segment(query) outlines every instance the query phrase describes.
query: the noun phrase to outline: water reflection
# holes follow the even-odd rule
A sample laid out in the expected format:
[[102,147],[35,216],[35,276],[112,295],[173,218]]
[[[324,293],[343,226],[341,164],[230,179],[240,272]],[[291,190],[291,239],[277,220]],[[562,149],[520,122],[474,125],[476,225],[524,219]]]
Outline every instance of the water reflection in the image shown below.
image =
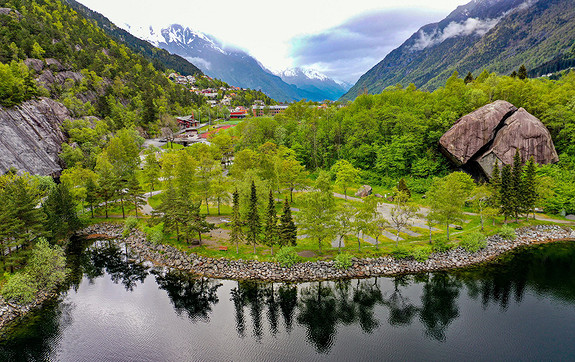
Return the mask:
[[[155,283],[154,293],[163,294],[166,305],[157,305],[158,311],[170,310],[190,321],[190,329],[198,320],[207,324],[201,328],[209,328],[213,320],[225,320],[221,325],[230,326],[232,334],[243,340],[242,344],[253,342],[261,346],[267,346],[267,336],[287,341],[286,336],[303,340],[321,355],[329,354],[335,344],[346,343],[350,336],[362,333],[367,337],[381,335],[383,331],[400,335],[404,331],[416,331],[410,335],[436,345],[448,345],[453,324],[484,316],[462,315],[477,305],[487,313],[493,306],[503,313],[522,304],[526,295],[536,295],[564,302],[573,307],[575,302],[575,246],[569,243],[540,246],[508,256],[496,264],[459,271],[384,278],[296,284],[241,281],[222,281],[195,277],[185,273],[156,268],[152,269],[135,262],[126,249],[104,241],[93,245],[81,253],[71,253],[71,289],[81,294],[80,282],[94,283],[106,275],[126,293],[138,291],[141,283]],[[51,302],[0,340],[0,360],[41,360],[53,354],[65,328],[78,321],[72,318],[74,307],[65,299]],[[214,309],[219,303],[229,308]],[[337,338],[339,332],[345,338]]]
[[219,302],[217,291],[222,284],[214,280],[194,277],[189,274],[178,271],[171,271],[165,272],[161,270],[156,270],[151,272],[155,277],[158,287],[166,291],[177,313],[180,315],[184,313],[193,321],[201,321],[208,322],[210,314],[212,311],[212,306]]

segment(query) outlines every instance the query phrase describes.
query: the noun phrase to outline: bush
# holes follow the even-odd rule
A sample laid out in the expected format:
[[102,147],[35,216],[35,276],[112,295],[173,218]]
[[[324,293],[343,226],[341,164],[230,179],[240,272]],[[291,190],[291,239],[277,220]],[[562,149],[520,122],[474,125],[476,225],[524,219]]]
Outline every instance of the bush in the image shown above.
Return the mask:
[[396,258],[399,259],[404,259],[410,256],[411,256],[411,254],[409,250],[405,247],[400,245],[398,247],[394,248],[391,254]]
[[507,225],[505,225],[499,230],[498,235],[500,236],[504,239],[510,240],[514,240],[516,238],[516,234],[515,229]]
[[339,269],[347,269],[351,267],[352,263],[352,255],[351,255],[347,253],[339,253],[334,259],[335,267]]
[[164,234],[162,230],[162,226],[163,225],[159,224],[153,227],[145,227],[144,231],[146,235],[147,241],[156,245],[162,243],[162,242],[164,238]]
[[448,242],[446,238],[444,237],[439,237],[433,241],[432,248],[433,252],[445,252],[451,249],[452,247]]
[[11,301],[23,304],[27,304],[32,302],[37,294],[41,291],[49,292],[65,280],[67,272],[65,265],[65,258],[63,250],[58,246],[52,246],[42,237],[34,247],[27,266],[20,272],[12,276],[4,286],[1,292],[5,299]]
[[288,247],[284,247],[279,250],[276,254],[276,260],[281,266],[286,267],[291,267],[297,263],[299,262],[300,258],[295,251],[294,248]]
[[473,232],[464,236],[463,240],[460,242],[460,246],[469,252],[474,253],[487,246],[487,241],[486,236],[479,232]]
[[20,272],[10,277],[2,289],[2,295],[6,300],[20,304],[28,304],[34,301],[35,296],[37,292],[37,288],[33,279],[26,273]]
[[127,237],[138,225],[139,222],[137,218],[133,217],[128,217],[125,221],[124,225],[123,234],[122,232],[123,237]]
[[431,247],[425,246],[426,247],[422,247],[412,250],[410,254],[416,261],[421,262],[425,262],[429,257],[432,251]]

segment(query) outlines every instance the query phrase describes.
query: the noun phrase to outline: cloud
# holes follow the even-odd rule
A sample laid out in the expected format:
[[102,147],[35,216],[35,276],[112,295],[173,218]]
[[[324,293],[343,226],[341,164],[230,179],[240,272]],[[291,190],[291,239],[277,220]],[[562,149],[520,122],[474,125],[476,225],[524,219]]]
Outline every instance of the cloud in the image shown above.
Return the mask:
[[424,24],[438,20],[445,15],[444,13],[424,11],[416,9],[399,9],[395,10],[382,10],[366,13],[353,18],[340,25],[315,34],[296,37],[291,40],[290,54],[295,66],[315,69],[335,79],[351,82],[355,82],[359,77],[385,57],[392,50],[399,46]]
[[412,48],[412,50],[422,50],[428,47],[441,43],[447,39],[459,36],[468,36],[474,34],[480,36],[482,36],[498,24],[501,18],[481,20],[476,18],[469,18],[461,23],[451,22],[442,30],[435,30],[431,33],[427,34],[422,30],[418,31],[419,36]]

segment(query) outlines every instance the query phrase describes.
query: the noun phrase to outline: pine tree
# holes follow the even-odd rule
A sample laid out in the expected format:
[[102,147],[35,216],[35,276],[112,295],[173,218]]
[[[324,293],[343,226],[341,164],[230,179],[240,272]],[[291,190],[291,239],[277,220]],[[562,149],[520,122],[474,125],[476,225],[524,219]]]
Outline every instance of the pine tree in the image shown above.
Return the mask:
[[490,202],[491,206],[495,208],[499,209],[501,205],[501,175],[499,167],[497,160],[494,164],[493,170],[490,182],[493,193]]
[[537,198],[536,185],[536,173],[537,171],[535,161],[532,155],[529,160],[525,166],[523,176],[523,209],[526,213],[528,218],[530,212],[533,212],[533,216],[535,219],[535,203]]
[[522,207],[524,204],[523,197],[524,199],[523,180],[522,176],[523,174],[523,170],[521,156],[518,149],[517,149],[513,159],[512,177],[511,180],[512,196],[511,201],[513,210],[513,214],[515,217],[517,223],[518,221],[518,217],[521,212],[524,212]]
[[80,226],[80,222],[76,212],[76,205],[70,192],[66,185],[62,183],[52,189],[43,206],[44,211],[46,215],[46,229],[50,232],[53,239],[58,240],[67,237],[69,233],[77,230]]
[[280,219],[279,242],[281,246],[288,246],[286,245],[296,246],[297,242],[297,228],[293,220],[291,213],[291,208],[286,197],[284,205],[283,214]]
[[510,165],[504,165],[502,169],[501,176],[501,186],[500,191],[501,211],[505,218],[505,223],[507,223],[508,217],[514,215],[513,202],[513,198],[512,173],[512,169]]
[[239,243],[243,238],[242,227],[242,223],[240,214],[239,195],[237,188],[232,195],[233,203],[231,220],[230,224],[231,224],[230,240],[236,245],[236,253],[240,254],[239,253]]
[[138,209],[147,203],[146,202],[144,196],[144,191],[136,177],[132,176],[128,181],[126,187],[127,185],[127,199],[134,205],[136,218],[138,216]]
[[519,79],[523,80],[528,78],[527,70],[525,66],[526,65],[521,65],[518,71],[517,76]]
[[473,82],[474,78],[471,72],[468,72],[468,73],[464,79],[465,84],[469,84],[469,83]]
[[91,215],[92,218],[94,218],[94,204],[97,202],[98,198],[98,187],[92,178],[88,178],[87,182],[86,183],[86,197],[85,201],[90,205]]
[[247,241],[249,244],[253,244],[253,249],[254,255],[256,252],[256,247],[258,239],[260,234],[261,226],[260,218],[258,208],[257,192],[256,187],[254,182],[252,181],[250,197],[249,202],[249,207],[247,217]]
[[275,202],[272,191],[270,188],[269,194],[269,198],[267,211],[265,223],[263,231],[264,241],[265,244],[271,247],[271,254],[273,257],[273,246],[278,243],[278,220],[275,208]]
[[398,184],[397,189],[400,192],[398,193],[402,193],[407,196],[408,199],[411,198],[411,193],[404,179],[402,178],[401,178]]

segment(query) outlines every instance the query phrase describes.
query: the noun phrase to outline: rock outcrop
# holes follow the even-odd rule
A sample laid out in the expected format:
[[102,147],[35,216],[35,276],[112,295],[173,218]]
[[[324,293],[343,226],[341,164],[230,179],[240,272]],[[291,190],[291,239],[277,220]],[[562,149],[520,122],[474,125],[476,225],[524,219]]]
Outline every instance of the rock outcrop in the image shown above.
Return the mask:
[[490,177],[495,163],[502,164],[512,164],[515,151],[519,151],[524,162],[533,156],[537,163],[542,164],[554,163],[559,160],[549,132],[542,122],[522,108],[518,109],[509,102],[498,100],[464,116],[455,123],[453,127],[440,138],[440,149],[455,165],[481,177],[485,176]]
[[13,166],[18,170],[40,175],[59,175],[62,169],[58,155],[61,151],[61,145],[67,139],[61,128],[62,122],[70,116],[68,109],[59,103],[47,98],[42,98],[35,100],[27,101],[18,106],[10,108],[0,108],[0,173],[4,173]]

